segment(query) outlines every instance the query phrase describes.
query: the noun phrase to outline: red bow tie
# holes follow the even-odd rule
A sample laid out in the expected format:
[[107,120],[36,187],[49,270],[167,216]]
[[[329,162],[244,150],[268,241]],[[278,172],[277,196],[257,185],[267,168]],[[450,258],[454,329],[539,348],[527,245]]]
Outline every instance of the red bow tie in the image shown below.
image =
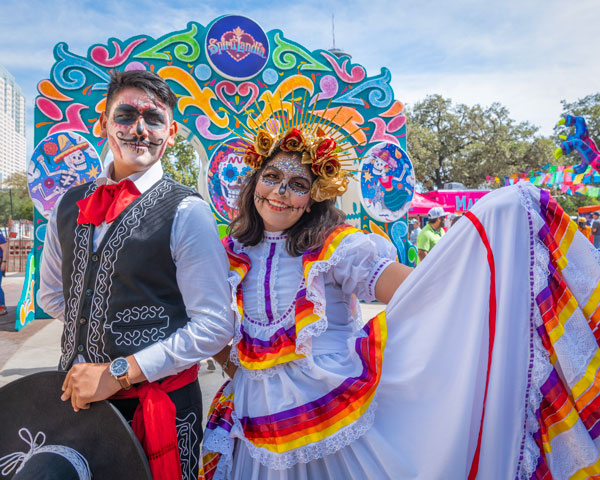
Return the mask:
[[114,221],[122,211],[140,195],[139,191],[131,180],[127,179],[116,184],[110,185],[102,185],[95,190],[91,195],[77,202],[80,211],[78,216],[77,223],[80,224],[91,223],[98,227],[103,222],[110,223]]

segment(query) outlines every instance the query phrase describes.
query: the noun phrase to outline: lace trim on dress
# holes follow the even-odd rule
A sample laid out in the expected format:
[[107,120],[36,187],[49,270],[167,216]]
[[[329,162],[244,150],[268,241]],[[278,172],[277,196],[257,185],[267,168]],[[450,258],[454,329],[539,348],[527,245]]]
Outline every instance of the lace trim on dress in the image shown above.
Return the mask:
[[537,468],[540,455],[540,450],[534,436],[540,429],[537,413],[543,398],[541,389],[551,373],[553,368],[549,359],[549,354],[543,345],[540,337],[536,330],[543,323],[540,311],[535,300],[537,295],[548,285],[548,275],[549,251],[536,235],[545,224],[539,214],[534,208],[529,195],[525,190],[526,186],[520,183],[517,186],[521,202],[527,214],[530,240],[530,358],[525,403],[526,412],[519,458],[516,471],[516,478],[526,480],[532,478]]
[[[311,356],[311,349],[310,338],[320,336],[327,328],[325,288],[324,274],[340,263],[347,255],[350,248],[348,241],[342,241],[328,260],[316,261],[312,266],[306,280],[306,298],[314,304],[313,313],[319,317],[319,320],[308,325],[298,332],[296,343],[296,353],[300,353],[307,356]],[[356,318],[352,321],[356,324]]]
[[234,424],[231,435],[241,439],[252,457],[266,467],[273,470],[283,470],[288,469],[299,463],[306,463],[334,453],[349,445],[367,432],[373,424],[377,407],[376,394],[373,400],[365,412],[357,420],[324,439],[293,450],[285,453],[275,453],[254,445],[245,438],[241,423],[233,413]]

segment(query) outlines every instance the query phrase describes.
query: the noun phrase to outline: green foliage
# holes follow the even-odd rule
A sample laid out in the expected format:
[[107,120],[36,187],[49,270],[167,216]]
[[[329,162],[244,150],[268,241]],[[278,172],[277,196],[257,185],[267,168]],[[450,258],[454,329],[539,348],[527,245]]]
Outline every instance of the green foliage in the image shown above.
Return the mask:
[[198,180],[200,172],[200,161],[195,150],[181,135],[176,135],[174,146],[168,146],[162,158],[162,164],[165,174],[171,178],[183,184],[196,189],[198,184]]
[[20,219],[33,221],[33,204],[29,195],[27,184],[27,177],[25,172],[13,173],[5,182],[2,189],[0,189],[0,225],[6,225],[11,217],[11,196],[12,198],[12,218],[16,220]]
[[432,95],[407,110],[408,124],[407,138],[409,155],[415,167],[417,181],[421,183],[428,189],[439,189],[449,182],[460,182],[469,188],[477,188],[485,182],[486,176],[498,177],[539,168],[553,160],[554,145],[550,139],[536,136],[538,128],[526,122],[517,123],[509,117],[509,111],[497,102],[486,108],[477,105],[471,107],[461,104],[453,105],[451,100],[438,95]]

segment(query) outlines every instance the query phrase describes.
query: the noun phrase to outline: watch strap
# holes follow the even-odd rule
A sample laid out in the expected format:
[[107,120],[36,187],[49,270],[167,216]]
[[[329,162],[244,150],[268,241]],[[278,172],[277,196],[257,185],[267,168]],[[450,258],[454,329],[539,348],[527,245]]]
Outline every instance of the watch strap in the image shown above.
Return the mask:
[[130,381],[127,372],[126,374],[116,377],[115,377],[118,381],[123,389],[127,390],[131,388],[132,385]]

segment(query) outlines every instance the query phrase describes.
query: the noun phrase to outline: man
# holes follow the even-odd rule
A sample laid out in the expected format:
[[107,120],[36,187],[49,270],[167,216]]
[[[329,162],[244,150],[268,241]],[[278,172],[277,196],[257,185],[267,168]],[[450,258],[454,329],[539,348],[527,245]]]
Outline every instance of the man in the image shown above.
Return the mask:
[[579,216],[577,222],[578,228],[585,237],[592,242],[593,242],[592,228],[587,224],[587,220],[584,216]]
[[447,214],[442,207],[432,207],[428,213],[428,222],[422,229],[417,238],[417,245],[419,262],[421,262],[441,238],[444,232],[442,228]]
[[418,219],[413,219],[411,222],[411,230],[409,238],[410,241],[413,245],[416,244],[419,233],[420,234],[421,230],[420,226],[419,221]]
[[101,135],[107,138],[113,159],[95,182],[71,188],[57,203],[49,220],[41,269],[40,304],[48,314],[65,321],[61,345],[60,369],[69,371],[63,386],[62,401],[70,401],[75,411],[88,408],[92,402],[109,398],[131,424],[148,455],[154,479],[197,479],[200,452],[202,408],[196,361],[219,352],[233,337],[233,320],[230,311],[231,298],[227,281],[228,261],[219,240],[215,221],[208,205],[190,189],[164,177],[160,161],[167,145],[173,145],[177,129],[173,116],[176,98],[164,80],[149,71],[129,71],[113,75],[109,84],[105,112],[101,114]]
[[6,239],[0,231],[0,296],[0,316],[8,315],[8,311],[5,304],[5,295],[3,290],[1,286],[2,277],[5,276],[7,268],[7,257],[8,259],[7,250],[7,243]]
[[596,249],[600,249],[600,215],[598,211],[592,212],[592,218],[593,216],[591,227],[593,238],[593,244]]

